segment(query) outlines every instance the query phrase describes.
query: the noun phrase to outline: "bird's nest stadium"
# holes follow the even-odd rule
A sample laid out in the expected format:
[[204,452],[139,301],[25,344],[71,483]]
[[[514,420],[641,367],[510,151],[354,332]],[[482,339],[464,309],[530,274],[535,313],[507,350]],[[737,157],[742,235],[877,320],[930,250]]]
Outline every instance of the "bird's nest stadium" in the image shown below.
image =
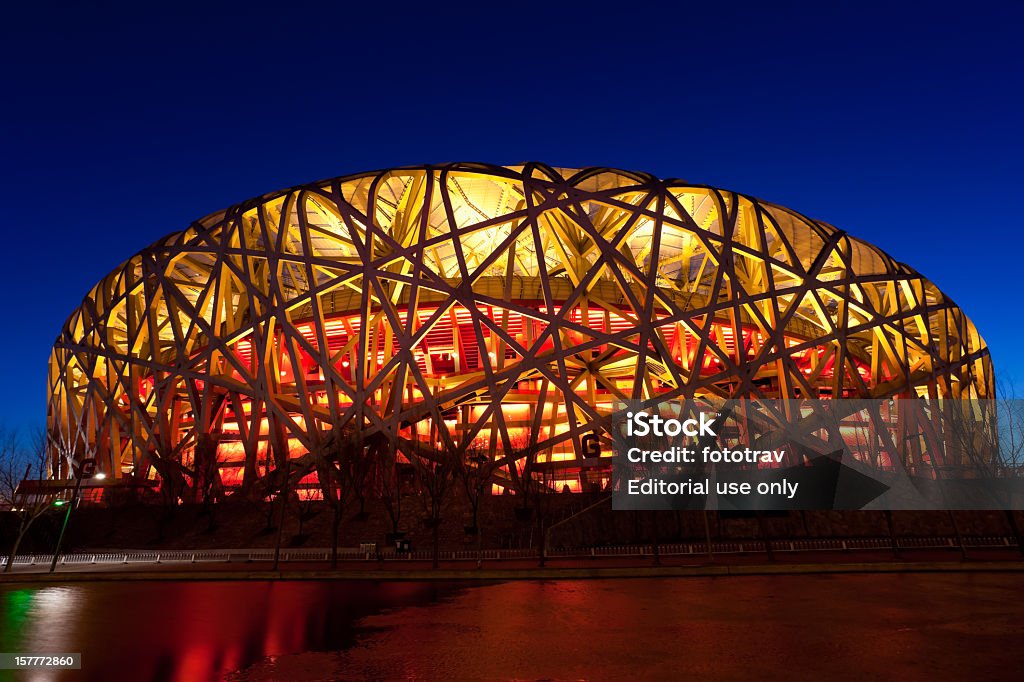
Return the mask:
[[500,492],[530,464],[551,491],[600,489],[610,479],[608,448],[587,449],[608,442],[609,416],[627,402],[711,397],[988,399],[994,397],[993,370],[984,340],[960,308],[924,276],[843,230],[736,192],[612,168],[563,169],[535,163],[513,166],[456,163],[358,173],[266,194],[213,214],[144,248],[97,283],[67,321],[53,347],[48,370],[48,429],[56,478],[70,478],[73,462],[92,457],[110,481],[175,482],[175,495],[185,500],[211,485],[226,493],[258,491],[285,464],[297,487],[315,492],[323,487],[317,455],[341,428],[387,443],[404,461],[436,447],[491,461],[493,491]]

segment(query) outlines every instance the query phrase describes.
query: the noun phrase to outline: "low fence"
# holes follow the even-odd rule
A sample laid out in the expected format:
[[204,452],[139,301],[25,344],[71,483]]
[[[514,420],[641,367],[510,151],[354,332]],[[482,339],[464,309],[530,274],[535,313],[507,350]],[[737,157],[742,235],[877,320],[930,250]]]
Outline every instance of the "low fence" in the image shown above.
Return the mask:
[[[783,539],[734,541],[711,542],[710,553],[724,554],[765,553],[769,547],[773,552],[870,551],[891,551],[894,547],[893,539],[884,537],[868,538],[838,539],[831,538],[787,540]],[[896,539],[894,549],[903,550],[961,550],[961,545],[966,549],[998,549],[1018,547],[1016,539],[1008,536],[963,537],[960,541],[951,537],[929,537],[925,538],[905,537]],[[654,552],[653,546],[648,544],[593,548],[582,552],[578,550],[552,550],[547,552],[547,557],[610,556],[651,556]],[[658,553],[663,556],[694,555],[709,555],[708,543],[704,542],[659,544]]]
[[[274,561],[275,549],[254,549],[250,550],[139,551],[60,554],[58,565],[76,566],[86,564],[106,564],[241,563],[265,563]],[[365,548],[339,548],[337,555],[339,561],[423,561],[433,559],[432,550],[421,550],[402,552],[391,549],[379,551]],[[480,550],[440,551],[439,558],[444,561],[463,560],[492,560],[534,558],[538,555],[535,549],[515,550]],[[306,562],[319,563],[331,561],[333,551],[329,549],[281,549],[278,560],[282,562]],[[53,559],[52,553],[16,556],[12,566],[49,566]],[[6,566],[7,557],[1,557],[0,566]]]
[[[250,550],[138,551],[61,554],[57,566],[129,564],[265,563],[274,561],[274,549],[248,549]],[[874,538],[769,540],[771,551],[779,553],[872,551],[892,551],[893,539],[882,537]],[[895,540],[897,550],[961,550],[961,545],[966,549],[1014,549],[1018,547],[1016,539],[1008,536],[966,536],[958,539],[950,537],[902,537]],[[432,549],[401,552],[390,548],[379,550],[373,545],[364,545],[359,548],[338,548],[338,561],[427,561],[433,558]],[[547,558],[649,557],[655,554],[653,545],[638,544],[606,547],[549,549],[546,553]],[[439,551],[439,560],[446,561],[534,560],[538,557],[537,549],[487,549],[473,550]],[[277,559],[281,562],[325,563],[331,560],[331,548],[306,549],[282,548]],[[769,547],[764,540],[711,542],[710,554],[726,554],[765,553]],[[659,544],[657,553],[662,556],[696,556],[709,554],[708,544],[704,542]],[[37,554],[16,556],[12,567],[49,566],[54,556]],[[0,566],[6,566],[7,557],[1,557]]]

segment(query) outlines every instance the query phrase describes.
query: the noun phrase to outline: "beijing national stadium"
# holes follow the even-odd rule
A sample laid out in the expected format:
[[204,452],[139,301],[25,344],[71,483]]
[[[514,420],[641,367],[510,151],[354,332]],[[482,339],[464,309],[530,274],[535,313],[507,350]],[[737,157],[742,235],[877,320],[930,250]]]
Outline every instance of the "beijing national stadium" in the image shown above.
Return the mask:
[[[985,342],[961,309],[923,275],[842,230],[737,192],[610,168],[565,169],[534,163],[513,166],[455,163],[359,173],[265,194],[212,214],[144,248],[101,280],[70,315],[53,347],[48,372],[48,432],[56,479],[69,479],[74,462],[93,457],[108,486],[141,481],[189,500],[212,485],[228,494],[267,491],[269,478],[285,466],[297,488],[316,495],[327,489],[321,453],[342,432],[385,445],[397,467],[442,450],[493,464],[490,492],[501,495],[521,476],[537,476],[547,491],[605,490],[611,477],[610,416],[630,400],[685,400],[702,397],[994,399],[993,369]],[[370,488],[387,484],[382,468],[370,474]]]

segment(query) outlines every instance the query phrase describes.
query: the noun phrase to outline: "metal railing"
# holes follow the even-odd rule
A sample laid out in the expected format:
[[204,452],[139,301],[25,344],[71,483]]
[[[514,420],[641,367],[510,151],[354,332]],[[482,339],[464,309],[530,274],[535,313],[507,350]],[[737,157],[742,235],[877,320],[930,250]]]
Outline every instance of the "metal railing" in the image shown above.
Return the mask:
[[[273,562],[275,549],[134,551],[60,554],[57,566],[132,564],[264,563]],[[830,538],[771,539],[771,548],[773,552],[790,553],[811,552],[892,551],[894,541],[887,537],[838,539]],[[548,548],[546,559],[606,558],[615,557],[652,557],[655,549],[649,544],[580,548]],[[429,561],[434,557],[431,548],[402,552],[390,548],[379,551],[362,548],[338,548],[338,559],[345,562],[412,561]],[[444,550],[439,552],[440,561],[485,561],[537,559],[537,549],[485,549],[481,550]],[[960,550],[960,545],[954,537],[902,537],[896,539],[896,548],[902,550]],[[711,551],[716,555],[765,553],[767,549],[764,540],[752,539],[740,541],[716,541],[711,543]],[[331,548],[281,549],[279,561],[293,563],[325,563],[331,560]],[[1008,536],[965,536],[960,539],[966,549],[1017,549],[1016,539]],[[663,557],[708,555],[707,542],[659,543],[658,554]],[[52,554],[17,555],[12,567],[49,566],[53,558]],[[0,566],[6,565],[8,557],[0,557]]]

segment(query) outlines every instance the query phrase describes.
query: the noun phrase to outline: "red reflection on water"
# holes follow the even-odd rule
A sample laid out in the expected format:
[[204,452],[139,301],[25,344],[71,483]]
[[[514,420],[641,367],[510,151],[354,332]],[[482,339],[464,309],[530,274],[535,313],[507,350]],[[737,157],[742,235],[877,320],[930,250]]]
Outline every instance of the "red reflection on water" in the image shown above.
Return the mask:
[[439,591],[433,584],[399,583],[335,582],[166,582],[107,584],[81,584],[33,589],[27,598],[24,590],[0,589],[0,608],[8,612],[14,609],[28,610],[21,618],[3,618],[0,623],[19,623],[22,627],[0,628],[0,643],[5,651],[82,652],[82,671],[67,671],[53,679],[94,680],[166,680],[170,682],[198,682],[223,679],[224,675],[272,656],[307,651],[336,651],[352,645],[356,620],[381,609],[430,601]]
[[250,667],[234,679],[248,681],[339,679],[495,680],[854,679],[936,680],[1019,679],[1018,655],[1024,609],[1016,598],[1021,580],[1014,575],[910,575],[758,576],[717,579],[641,579],[505,583],[468,590],[430,607],[405,608],[363,619],[366,628],[357,645],[329,658],[304,654],[285,656]]
[[124,583],[0,589],[0,651],[82,651],[83,671],[68,671],[56,679],[195,681],[229,679],[251,681],[350,679],[490,680],[503,679],[851,679],[1011,679],[1016,679],[1024,608],[1018,600],[1020,577],[1012,574],[909,574],[557,581],[521,581],[479,586],[368,582]]

